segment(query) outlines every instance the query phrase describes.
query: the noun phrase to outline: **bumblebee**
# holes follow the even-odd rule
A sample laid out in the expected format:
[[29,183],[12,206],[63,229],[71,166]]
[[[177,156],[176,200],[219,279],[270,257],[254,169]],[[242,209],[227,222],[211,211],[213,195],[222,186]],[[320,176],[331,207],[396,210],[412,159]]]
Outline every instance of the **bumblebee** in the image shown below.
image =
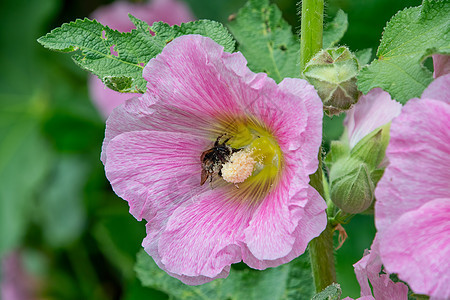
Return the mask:
[[231,138],[227,138],[222,142],[220,141],[223,136],[224,135],[220,135],[216,140],[213,147],[203,152],[200,159],[202,164],[201,180],[200,185],[203,185],[209,177],[211,183],[215,173],[221,176],[221,171],[223,164],[229,161],[232,154],[240,150],[232,147],[226,144]]

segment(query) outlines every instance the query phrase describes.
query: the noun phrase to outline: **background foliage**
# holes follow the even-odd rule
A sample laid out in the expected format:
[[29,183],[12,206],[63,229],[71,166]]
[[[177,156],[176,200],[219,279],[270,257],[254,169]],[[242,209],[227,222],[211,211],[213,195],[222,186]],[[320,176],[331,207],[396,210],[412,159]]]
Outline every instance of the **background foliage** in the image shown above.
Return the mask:
[[[129,214],[127,205],[113,193],[104,175],[103,167],[99,159],[104,130],[104,122],[92,104],[86,88],[87,73],[76,66],[69,56],[46,50],[36,42],[37,38],[64,23],[89,16],[97,6],[110,2],[103,0],[65,1],[61,0],[3,0],[0,5],[1,39],[0,57],[0,160],[0,258],[13,251],[20,251],[25,263],[25,268],[35,277],[37,290],[48,299],[145,299],[189,298],[195,289],[186,287],[152,267],[150,258],[138,250],[145,233],[144,224],[138,222]],[[263,272],[254,271],[241,264],[233,266],[231,278],[197,288],[207,295],[213,290],[233,299],[252,297],[267,290],[282,299],[310,299],[308,292],[297,288],[308,285],[307,256],[302,256],[291,264]],[[326,6],[326,19],[329,24],[340,8],[348,14],[348,29],[341,42],[354,51],[371,48],[374,56],[385,23],[401,8],[419,5],[421,1],[387,0],[329,0]],[[346,228],[349,238],[337,254],[337,270],[343,296],[359,297],[359,287],[354,276],[352,264],[361,258],[364,250],[369,247],[375,232],[372,216],[357,215]],[[226,23],[229,15],[237,12],[246,2],[242,0],[219,0],[211,1],[187,0],[197,18],[206,18]],[[282,23],[282,30],[299,31],[295,0],[277,0],[277,4],[288,24]],[[324,125],[325,146],[342,134],[342,115],[333,119],[326,118]],[[158,274],[143,280],[144,287],[136,277],[142,270]],[[255,285],[261,289],[248,290],[237,285]],[[232,34],[246,34],[231,25]],[[294,71],[285,69],[286,75]]]

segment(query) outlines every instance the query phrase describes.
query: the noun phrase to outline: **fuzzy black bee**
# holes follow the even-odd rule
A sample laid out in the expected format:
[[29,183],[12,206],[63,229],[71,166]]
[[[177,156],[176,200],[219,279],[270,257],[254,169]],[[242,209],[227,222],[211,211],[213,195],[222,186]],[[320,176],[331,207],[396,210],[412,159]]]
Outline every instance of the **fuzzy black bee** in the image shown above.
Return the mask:
[[216,140],[213,147],[203,152],[200,159],[202,163],[201,181],[200,185],[204,184],[208,178],[212,181],[214,174],[218,174],[220,177],[221,173],[222,165],[227,162],[228,162],[232,154],[240,150],[232,147],[226,144],[231,138],[228,138],[221,142],[220,141],[223,136],[224,135],[220,135]]

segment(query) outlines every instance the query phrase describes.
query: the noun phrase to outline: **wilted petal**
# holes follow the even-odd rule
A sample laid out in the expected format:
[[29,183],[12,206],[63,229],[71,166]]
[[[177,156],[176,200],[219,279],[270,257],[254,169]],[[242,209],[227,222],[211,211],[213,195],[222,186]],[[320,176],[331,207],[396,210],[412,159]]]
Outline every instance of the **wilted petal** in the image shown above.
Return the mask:
[[401,282],[395,283],[390,279],[388,274],[380,274],[382,271],[382,264],[379,251],[379,243],[377,238],[375,238],[370,251],[367,251],[361,260],[354,264],[355,273],[361,288],[361,296],[371,297],[373,292],[374,298],[378,300],[408,300],[408,287]]

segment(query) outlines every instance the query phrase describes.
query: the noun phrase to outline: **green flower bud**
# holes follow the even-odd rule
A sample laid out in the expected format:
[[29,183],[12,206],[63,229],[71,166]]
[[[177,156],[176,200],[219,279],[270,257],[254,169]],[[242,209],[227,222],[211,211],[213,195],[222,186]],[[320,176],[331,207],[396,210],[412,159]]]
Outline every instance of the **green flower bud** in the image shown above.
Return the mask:
[[372,180],[370,171],[367,164],[356,158],[347,157],[336,162],[330,172],[331,188],[331,198],[335,205],[347,213],[355,214],[365,211],[372,204],[374,197],[374,192],[375,186]]
[[323,49],[307,63],[304,70],[303,75],[316,89],[323,102],[325,112],[329,115],[335,115],[351,108],[352,105],[357,102],[360,93],[357,89],[356,82],[356,76],[360,67],[357,58],[345,47]]

